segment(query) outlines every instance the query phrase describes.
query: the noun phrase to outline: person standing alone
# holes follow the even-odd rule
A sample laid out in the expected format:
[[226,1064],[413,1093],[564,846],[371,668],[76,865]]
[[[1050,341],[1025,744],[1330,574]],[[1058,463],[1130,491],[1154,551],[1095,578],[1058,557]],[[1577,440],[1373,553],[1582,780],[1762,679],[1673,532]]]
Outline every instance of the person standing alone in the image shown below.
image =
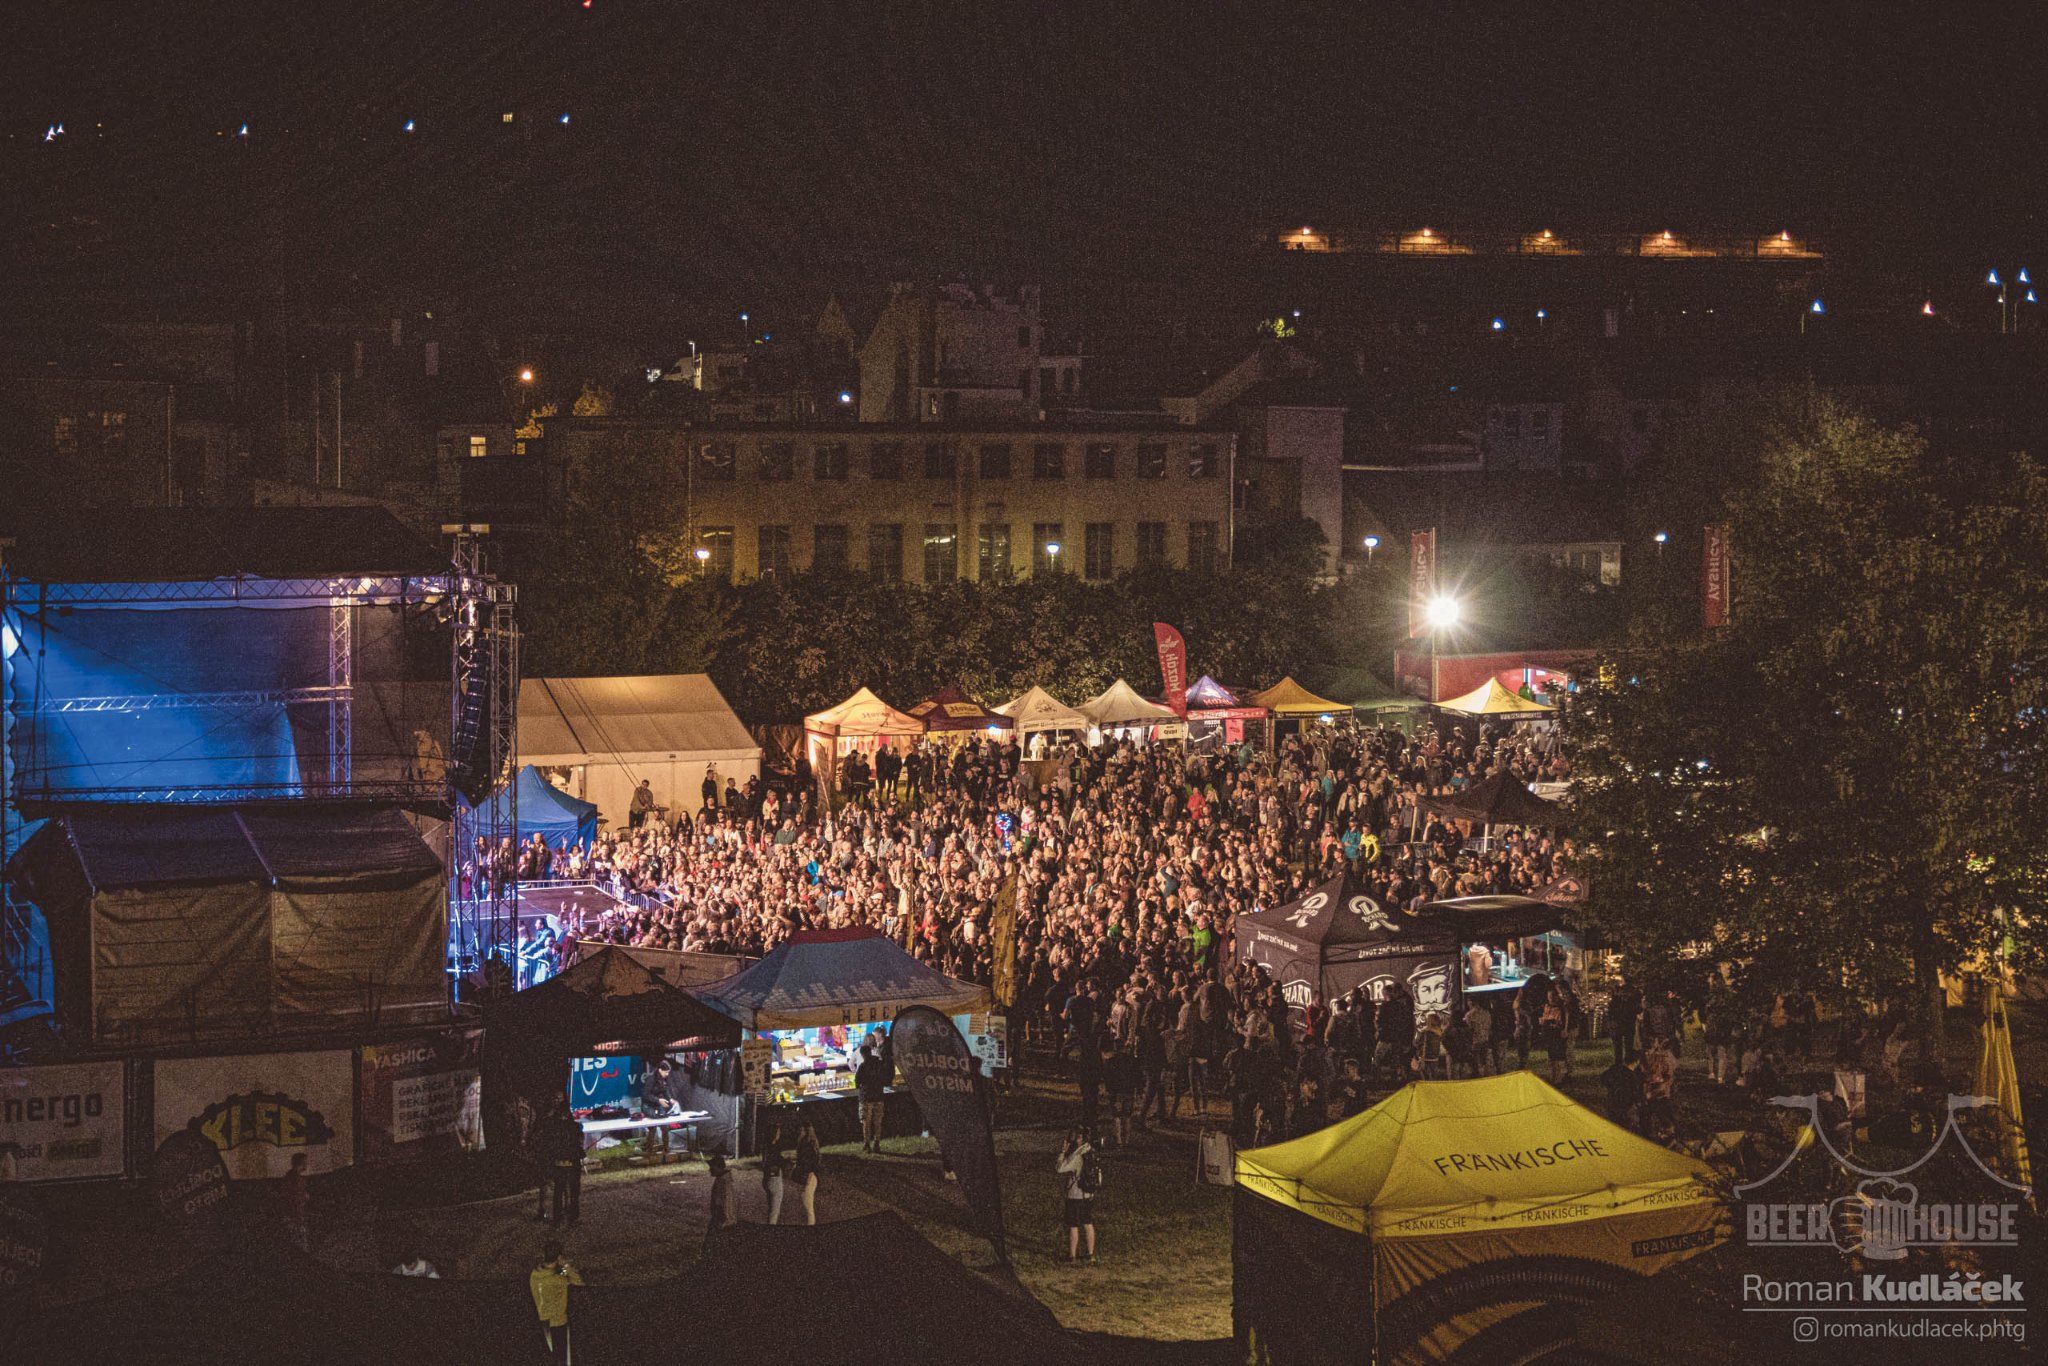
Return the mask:
[[1093,1201],[1101,1185],[1100,1164],[1086,1128],[1076,1125],[1062,1149],[1056,1170],[1065,1177],[1064,1221],[1069,1237],[1068,1263],[1077,1260],[1085,1241],[1085,1261],[1094,1262],[1096,1249],[1096,1233],[1093,1215]]
[[566,1366],[573,1361],[570,1346],[570,1287],[584,1285],[580,1275],[564,1257],[562,1243],[550,1239],[543,1247],[541,1264],[530,1272],[529,1284],[551,1360],[562,1362]]
[[820,1144],[813,1125],[806,1119],[799,1127],[792,1175],[797,1185],[806,1225],[816,1225],[815,1200],[822,1163]]

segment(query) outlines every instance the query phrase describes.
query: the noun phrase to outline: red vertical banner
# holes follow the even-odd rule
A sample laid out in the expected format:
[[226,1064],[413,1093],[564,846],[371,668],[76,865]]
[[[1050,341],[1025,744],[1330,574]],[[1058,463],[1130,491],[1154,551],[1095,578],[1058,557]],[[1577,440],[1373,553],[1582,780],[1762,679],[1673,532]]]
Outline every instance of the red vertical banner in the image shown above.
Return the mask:
[[1429,632],[1429,604],[1435,590],[1436,574],[1436,529],[1411,534],[1411,553],[1408,634],[1411,638],[1421,638]]
[[1176,628],[1163,622],[1154,622],[1153,629],[1164,686],[1164,701],[1179,716],[1185,720],[1188,711],[1187,702],[1186,651],[1184,639]]
[[1730,559],[1730,534],[1726,523],[1705,526],[1702,574],[1703,624],[1709,629],[1727,626],[1730,620],[1732,579]]

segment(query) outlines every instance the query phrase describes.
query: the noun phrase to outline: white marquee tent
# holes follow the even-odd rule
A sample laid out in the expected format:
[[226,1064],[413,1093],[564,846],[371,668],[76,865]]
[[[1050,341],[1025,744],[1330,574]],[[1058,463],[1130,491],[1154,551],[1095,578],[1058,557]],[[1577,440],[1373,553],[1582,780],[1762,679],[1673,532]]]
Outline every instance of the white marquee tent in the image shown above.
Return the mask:
[[1060,703],[1041,687],[1034,685],[1027,692],[994,709],[1014,720],[1019,737],[1039,732],[1072,731],[1086,731],[1093,723],[1085,713]]
[[698,809],[707,766],[714,769],[720,788],[731,777],[743,787],[749,777],[760,773],[762,751],[708,676],[699,674],[522,680],[519,710],[519,756],[522,763],[569,770],[568,792],[594,803],[615,829],[626,826],[632,793],[643,779],[649,782],[657,803],[673,812]]
[[1171,709],[1148,701],[1140,696],[1125,680],[1119,678],[1105,691],[1077,708],[1096,726],[1106,730],[1122,727],[1175,723],[1180,719]]

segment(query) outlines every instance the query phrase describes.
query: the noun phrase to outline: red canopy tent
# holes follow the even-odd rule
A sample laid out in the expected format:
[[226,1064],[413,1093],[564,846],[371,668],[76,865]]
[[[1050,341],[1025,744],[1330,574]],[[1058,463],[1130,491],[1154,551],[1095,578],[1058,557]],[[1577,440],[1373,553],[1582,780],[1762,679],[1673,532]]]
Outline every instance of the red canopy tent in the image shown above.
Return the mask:
[[908,709],[908,714],[924,722],[927,734],[980,731],[994,728],[1007,731],[1014,728],[1014,720],[968,695],[963,687],[954,683],[941,689],[929,698]]

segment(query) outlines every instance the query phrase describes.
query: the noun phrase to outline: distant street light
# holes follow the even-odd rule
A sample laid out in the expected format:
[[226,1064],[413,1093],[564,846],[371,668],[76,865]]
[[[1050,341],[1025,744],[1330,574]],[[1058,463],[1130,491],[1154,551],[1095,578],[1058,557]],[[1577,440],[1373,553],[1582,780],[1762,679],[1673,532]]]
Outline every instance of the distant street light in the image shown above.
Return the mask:
[[1426,620],[1429,627],[1430,645],[1430,702],[1433,706],[1440,698],[1439,646],[1442,632],[1456,624],[1461,616],[1460,604],[1455,599],[1444,594],[1431,598],[1426,607]]
[[711,557],[709,548],[701,545],[695,548],[692,552],[699,566],[700,575],[708,569],[708,563]]
[[518,373],[519,382],[523,384],[532,384],[535,379],[535,373],[531,367],[522,367]]
[[[2019,306],[2023,303],[2037,303],[2034,291],[2028,287],[2020,298],[2010,298],[2008,283],[1994,267],[1987,274],[1986,285],[1998,289],[1997,299],[2000,306],[2001,334],[2016,333],[2020,330]],[[2030,275],[2026,267],[2019,267],[2010,283],[2022,287],[2031,285]]]
[[1048,542],[1045,548],[1048,556],[1050,572],[1057,574],[1057,563],[1061,548],[1060,542]]
[[1669,537],[1669,533],[1661,530],[1654,534],[1653,539],[1657,547],[1657,552],[1660,560]]
[[1371,564],[1374,553],[1380,543],[1380,538],[1375,535],[1369,535],[1364,538],[1363,544],[1368,553],[1368,563]]

